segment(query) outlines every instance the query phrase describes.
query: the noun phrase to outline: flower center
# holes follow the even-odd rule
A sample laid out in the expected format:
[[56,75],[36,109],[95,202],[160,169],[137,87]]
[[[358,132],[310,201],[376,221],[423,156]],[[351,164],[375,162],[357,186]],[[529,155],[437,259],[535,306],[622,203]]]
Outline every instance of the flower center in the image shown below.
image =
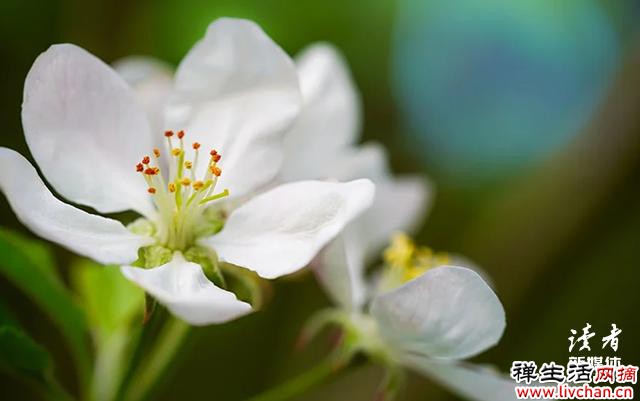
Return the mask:
[[211,150],[205,175],[200,180],[196,175],[197,167],[200,156],[200,144],[195,141],[192,145],[192,159],[187,159],[184,146],[184,131],[175,132],[167,130],[164,134],[168,145],[168,171],[161,171],[161,153],[159,149],[153,149],[153,157],[145,156],[136,166],[136,171],[143,176],[148,186],[147,191],[152,198],[159,216],[154,232],[159,244],[173,250],[184,250],[192,245],[198,235],[198,228],[202,225],[206,210],[210,203],[229,195],[229,191],[225,189],[220,192],[216,192],[216,187],[222,171],[218,166],[221,156],[216,150]]
[[392,237],[391,244],[385,250],[383,256],[386,268],[383,274],[383,284],[386,290],[391,289],[401,285],[408,281],[420,276],[428,270],[435,267],[448,264],[450,259],[448,253],[436,253],[430,248],[423,246],[418,246],[412,241],[410,237],[403,233],[397,233]]

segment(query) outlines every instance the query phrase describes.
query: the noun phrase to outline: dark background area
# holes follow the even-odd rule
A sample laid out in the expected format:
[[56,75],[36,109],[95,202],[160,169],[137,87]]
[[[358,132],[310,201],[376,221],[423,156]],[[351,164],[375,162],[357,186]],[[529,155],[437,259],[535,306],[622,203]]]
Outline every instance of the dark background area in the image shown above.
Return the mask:
[[[71,42],[83,47],[107,62],[132,54],[150,55],[176,65],[215,17],[230,16],[253,19],[292,56],[311,42],[328,40],[344,52],[362,96],[364,107],[363,141],[376,140],[388,147],[391,163],[397,173],[424,173],[434,182],[437,190],[435,204],[417,239],[436,249],[464,254],[488,271],[507,312],[508,327],[500,344],[473,360],[508,370],[513,360],[567,363],[569,329],[581,330],[588,321],[596,332],[592,355],[609,355],[600,349],[599,339],[608,334],[612,322],[622,329],[618,354],[627,365],[640,363],[639,323],[640,291],[640,42],[638,2],[629,1],[601,2],[511,1],[464,2],[376,1],[206,1],[190,0],[134,1],[89,1],[1,0],[0,5],[0,119],[2,126],[0,144],[28,155],[21,128],[20,109],[24,79],[34,59],[52,43]],[[330,304],[309,274],[300,274],[273,282],[273,296],[263,311],[229,324],[198,329],[156,395],[159,400],[240,400],[312,365],[325,347],[320,341],[302,353],[292,348],[299,329],[311,312]],[[52,326],[15,287],[0,278],[3,301],[19,310],[19,318],[36,339],[53,348],[62,381],[72,382],[62,343]],[[370,400],[381,372],[363,363],[303,399]],[[427,380],[414,376],[400,400],[447,400],[456,398]],[[0,386],[4,399],[27,399],[28,389],[3,376]],[[0,225],[25,232],[2,197],[0,201]],[[56,256],[64,273],[72,255],[58,248]]]

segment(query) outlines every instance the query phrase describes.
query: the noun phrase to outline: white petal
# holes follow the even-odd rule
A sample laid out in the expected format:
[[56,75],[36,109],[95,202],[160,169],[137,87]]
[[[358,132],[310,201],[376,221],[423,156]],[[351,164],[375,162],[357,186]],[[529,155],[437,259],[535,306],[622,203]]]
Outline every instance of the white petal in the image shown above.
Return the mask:
[[411,233],[418,229],[423,220],[430,205],[432,196],[432,187],[425,178],[417,176],[403,176],[395,177],[391,174],[388,166],[386,153],[383,147],[376,143],[368,143],[361,146],[344,149],[336,155],[323,169],[329,178],[334,178],[342,181],[360,178],[370,178],[376,185],[376,194],[373,205],[353,223],[354,229],[361,240],[365,254],[365,264],[370,262],[379,256],[380,250],[387,245],[393,233],[399,231]]
[[449,260],[448,264],[450,265],[464,267],[472,270],[476,272],[491,288],[495,290],[495,284],[493,279],[488,272],[481,267],[473,261],[467,257],[463,255],[455,253],[448,253],[447,255]]
[[324,248],[312,262],[311,267],[319,281],[337,305],[345,309],[356,311],[361,309],[366,300],[366,284],[364,278],[364,264],[361,240],[355,234],[353,230],[349,230],[349,225],[341,234]]
[[366,236],[366,260],[370,261],[379,256],[380,250],[388,244],[393,233],[399,231],[413,233],[420,227],[430,206],[432,189],[429,183],[424,177],[414,176],[400,176],[396,178],[381,179],[376,181],[376,196],[372,207],[363,214],[354,224],[359,225],[358,231]]
[[154,141],[161,150],[164,145],[164,137],[162,134],[164,127],[164,107],[169,98],[173,85],[173,72],[171,67],[167,64],[159,60],[148,57],[138,56],[132,56],[118,60],[113,63],[113,67],[118,74],[133,88],[138,101],[146,112],[151,125]]
[[122,266],[122,272],[127,278],[136,283],[159,302],[164,305],[176,316],[192,325],[203,325],[226,322],[252,312],[249,303],[239,301],[233,293],[219,288],[207,279],[199,265],[185,260],[181,253],[176,252],[171,262],[153,269],[145,269],[128,266]]
[[388,165],[386,151],[384,147],[378,143],[374,142],[369,142],[360,146],[346,147],[334,153],[325,156],[325,162],[315,168],[321,172],[321,178],[331,178],[343,181],[361,178],[368,178],[376,182],[390,178],[391,174]]
[[[303,109],[294,126],[290,129],[285,138],[285,159],[282,169],[282,179],[286,181],[325,178],[323,168],[326,164],[327,159],[331,160],[332,154],[339,152],[356,141],[360,128],[360,100],[346,64],[338,50],[327,44],[314,44],[302,51],[296,60],[303,100]],[[349,179],[368,177],[366,174]]]
[[358,180],[347,183],[304,181],[287,184],[277,187],[254,198],[233,212],[220,233],[203,241],[212,247],[222,260],[251,269],[266,278],[274,278],[291,273],[307,265],[320,249],[338,234],[345,225],[370,205],[374,194],[374,185],[368,180]]
[[92,207],[101,212],[107,213],[133,209],[148,215],[152,214],[151,202],[145,190],[144,180],[135,170],[135,166],[143,156],[151,151],[152,145],[147,119],[127,84],[108,66],[94,56],[77,46],[67,44],[52,46],[37,58],[28,74],[25,82],[22,118],[27,143],[44,176],[61,195],[74,202]]
[[504,401],[517,400],[515,392],[516,383],[508,377],[487,367],[457,362],[437,360],[420,356],[407,357],[406,363],[413,368],[432,378],[463,398],[476,401]]
[[[221,167],[223,172],[220,185],[230,190],[232,196],[241,196],[265,184],[276,175],[282,160],[282,136],[297,116],[301,105],[301,99],[295,66],[288,56],[255,24],[249,21],[226,18],[222,18],[210,25],[205,38],[195,45],[179,66],[176,74],[175,91],[167,111],[167,124],[170,129],[185,129],[188,141],[199,141],[206,152],[213,148],[217,149],[222,155]],[[200,163],[199,169],[205,170],[207,163]]]
[[505,312],[497,296],[478,274],[467,268],[445,266],[432,269],[415,279],[394,290],[376,297],[372,305],[371,312],[380,323],[383,333],[393,344],[407,352],[416,353],[433,357],[452,358],[466,358],[481,352],[497,343],[505,329]]
[[32,231],[43,238],[57,243],[75,252],[104,264],[112,264],[131,263],[138,258],[137,252],[139,248],[152,242],[151,238],[141,237],[130,232],[118,221],[87,213],[55,198],[43,183],[36,171],[27,160],[15,151],[5,148],[0,148],[0,187],[19,220]]

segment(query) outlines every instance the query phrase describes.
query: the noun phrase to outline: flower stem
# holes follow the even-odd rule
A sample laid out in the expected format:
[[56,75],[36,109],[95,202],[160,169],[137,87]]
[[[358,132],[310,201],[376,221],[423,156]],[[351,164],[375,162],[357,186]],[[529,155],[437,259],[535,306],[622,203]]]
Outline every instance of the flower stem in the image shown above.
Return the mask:
[[147,359],[138,367],[137,372],[132,379],[128,388],[123,398],[124,401],[140,401],[145,399],[163,374],[165,373],[169,365],[174,359],[178,351],[189,333],[190,326],[180,320],[170,317],[163,328],[158,339],[154,344]]
[[114,400],[124,375],[125,353],[129,345],[129,338],[132,334],[125,329],[113,333],[96,344],[96,354],[92,380],[88,400],[95,401],[107,401]]
[[327,359],[312,369],[290,380],[253,397],[245,401],[276,401],[287,400],[300,395],[323,382],[344,365],[336,365],[335,360],[331,359]]

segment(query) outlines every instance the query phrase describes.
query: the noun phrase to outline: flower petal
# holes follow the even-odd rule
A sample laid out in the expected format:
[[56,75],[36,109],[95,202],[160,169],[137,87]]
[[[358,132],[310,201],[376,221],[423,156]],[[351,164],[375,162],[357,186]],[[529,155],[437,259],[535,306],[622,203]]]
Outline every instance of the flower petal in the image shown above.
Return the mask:
[[97,58],[79,47],[68,44],[52,46],[37,58],[28,74],[25,82],[22,118],[27,143],[44,176],[62,196],[77,203],[90,206],[101,212],[108,213],[132,209],[147,215],[153,215],[152,204],[145,190],[145,182],[135,171],[135,164],[153,148],[147,120],[129,87],[112,69]]
[[[230,189],[231,196],[241,196],[265,184],[276,175],[282,160],[282,136],[297,116],[301,105],[301,99],[295,66],[288,56],[253,22],[223,17],[211,24],[204,39],[195,45],[181,63],[176,73],[175,91],[167,110],[167,124],[170,129],[185,129],[189,140],[199,141],[207,152],[214,147],[223,155],[220,164],[223,171],[220,186]],[[201,162],[199,167],[203,172],[207,164]]]
[[364,269],[365,265],[363,259],[362,245],[360,240],[350,228],[350,224],[343,232],[323,249],[312,262],[311,267],[318,280],[337,305],[344,309],[356,311],[361,309],[366,300],[367,291],[364,276]]
[[[285,137],[285,157],[281,177],[285,181],[304,179],[317,179],[324,178],[326,162],[327,158],[355,142],[361,126],[361,109],[360,100],[346,64],[341,54],[331,45],[320,43],[310,46],[302,51],[296,60],[303,100],[303,110]],[[369,177],[365,175],[351,178]]]
[[364,264],[370,262],[378,256],[381,249],[387,244],[393,233],[399,231],[414,232],[422,222],[429,207],[432,196],[432,190],[429,183],[425,178],[418,176],[407,176],[393,177],[388,166],[386,153],[383,147],[376,143],[368,143],[358,147],[347,148],[336,154],[333,160],[324,169],[328,178],[335,178],[342,181],[360,178],[370,178],[376,185],[376,194],[373,205],[354,222],[354,230],[358,233],[355,237],[361,237],[362,250],[365,254]]
[[438,360],[416,355],[410,357],[405,361],[408,365],[438,382],[463,398],[476,401],[506,401],[517,400],[515,392],[516,382],[488,367],[457,362]]
[[375,182],[384,179],[389,179],[391,175],[387,162],[387,157],[385,148],[377,142],[369,142],[359,146],[347,147],[325,157],[325,161],[317,168],[320,173],[319,177],[324,178],[331,178],[339,180],[351,180],[361,178],[369,178]]
[[181,253],[176,252],[169,263],[152,269],[145,269],[128,266],[122,266],[122,272],[126,277],[137,284],[164,305],[176,316],[192,325],[203,325],[219,323],[223,323],[247,314],[251,312],[251,307],[248,303],[238,300],[233,293],[219,288],[207,279],[199,265],[185,260]]
[[113,63],[113,67],[118,74],[133,88],[138,101],[146,112],[154,135],[152,135],[157,148],[163,149],[165,136],[161,135],[164,128],[164,110],[165,104],[168,100],[173,87],[173,72],[171,66],[159,60],[150,57],[138,56],[131,56],[118,60]]
[[304,181],[282,185],[255,197],[233,212],[220,233],[202,241],[214,249],[222,260],[253,270],[264,278],[274,278],[291,273],[307,265],[320,249],[339,233],[345,225],[369,206],[373,200],[374,186],[369,180],[357,180],[347,183]]
[[358,225],[358,231],[366,236],[365,260],[370,261],[378,256],[381,249],[388,244],[393,233],[399,231],[412,233],[416,231],[422,223],[430,204],[432,190],[430,184],[424,177],[416,176],[401,176],[396,178],[380,179],[376,181],[376,196],[372,207],[353,223]]
[[52,195],[29,162],[17,152],[6,148],[0,148],[0,187],[19,220],[36,234],[48,240],[58,243],[74,252],[105,264],[113,264],[130,263],[136,260],[138,256],[137,252],[140,247],[151,243],[152,239],[136,235],[130,232],[118,221],[87,213],[70,205],[63,203]]
[[415,279],[394,290],[376,297],[372,305],[371,312],[380,323],[383,334],[397,347],[404,351],[433,357],[450,358],[466,358],[481,352],[497,343],[505,329],[505,312],[497,296],[478,274],[467,268],[445,266],[432,269]]

